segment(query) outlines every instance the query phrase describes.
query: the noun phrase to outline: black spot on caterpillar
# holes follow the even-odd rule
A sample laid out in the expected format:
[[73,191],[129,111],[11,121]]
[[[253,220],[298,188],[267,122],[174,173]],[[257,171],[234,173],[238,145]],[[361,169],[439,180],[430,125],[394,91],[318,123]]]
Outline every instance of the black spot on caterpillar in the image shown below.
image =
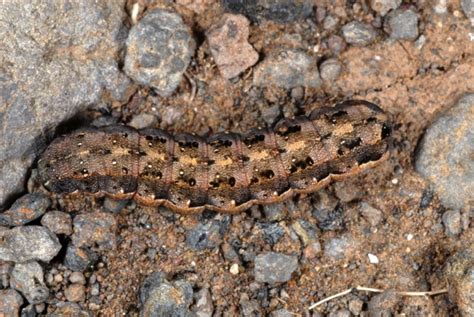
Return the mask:
[[232,133],[218,133],[206,138],[190,134],[171,135],[160,129],[148,129],[138,130],[125,126],[115,126],[100,128],[86,128],[58,138],[47,148],[38,163],[40,177],[46,188],[56,193],[68,193],[79,191],[97,194],[105,194],[117,199],[134,199],[141,204],[153,206],[163,205],[175,211],[186,214],[200,212],[206,209],[220,212],[235,213],[247,209],[254,204],[268,204],[282,201],[297,193],[311,193],[329,184],[331,180],[340,180],[377,165],[388,157],[388,139],[391,133],[388,117],[379,107],[366,101],[347,101],[333,107],[325,107],[315,110],[308,116],[281,119],[273,128],[254,129],[243,135]]

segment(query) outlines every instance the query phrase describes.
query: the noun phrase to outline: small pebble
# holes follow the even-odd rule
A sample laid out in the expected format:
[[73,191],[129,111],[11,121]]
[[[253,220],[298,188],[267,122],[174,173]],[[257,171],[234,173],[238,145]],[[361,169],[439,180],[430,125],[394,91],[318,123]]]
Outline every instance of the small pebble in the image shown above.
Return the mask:
[[283,236],[285,232],[283,228],[277,223],[273,223],[263,222],[264,223],[259,223],[259,227],[263,230],[264,235],[263,237],[265,241],[266,242],[272,245],[276,244]]
[[40,193],[30,193],[32,194],[27,194],[16,200],[10,209],[0,214],[0,225],[7,226],[20,226],[28,223],[38,218],[45,213],[51,204],[51,200],[45,195]]
[[203,288],[196,293],[194,295],[195,300],[195,304],[192,308],[193,312],[195,313],[196,317],[212,317],[214,310],[214,308],[211,294],[207,288]]
[[378,264],[379,262],[379,260],[377,256],[373,254],[369,253],[368,254],[369,262],[372,264]]
[[64,261],[64,265],[71,270],[81,272],[85,271],[97,261],[98,255],[91,250],[87,248],[80,248],[72,244],[69,244],[66,250],[65,260]]
[[390,34],[390,38],[398,40],[408,40],[415,41],[419,34],[418,26],[419,18],[419,14],[412,9],[399,9],[389,13],[386,18],[386,21],[384,25],[384,29]]
[[448,293],[450,299],[456,304],[462,316],[474,316],[474,302],[473,298],[474,290],[474,249],[471,244],[470,246],[465,246],[464,249],[453,254],[448,259],[444,269],[444,275],[447,279]]
[[25,297],[30,304],[38,304],[44,302],[49,296],[49,291],[44,282],[44,275],[42,267],[39,263],[34,261],[23,263],[17,263],[13,269],[11,276],[10,282],[11,286],[21,292]]
[[235,264],[232,264],[229,270],[231,274],[235,275],[239,274],[239,265],[237,263],[233,263]]
[[273,311],[270,313],[270,317],[292,317],[295,315],[291,313],[288,310],[284,309],[280,309],[278,310]]
[[346,49],[347,45],[343,38],[337,35],[334,35],[334,34],[330,36],[329,37],[327,41],[328,48],[336,55],[338,55]]
[[54,312],[50,314],[48,314],[48,317],[61,317],[65,316],[84,317],[90,317],[91,315],[90,313],[86,311],[81,309],[81,308],[77,303],[67,302],[59,302],[56,304],[56,308]]
[[354,21],[347,24],[342,27],[342,34],[344,38],[347,43],[361,46],[365,46],[370,44],[374,42],[377,36],[375,29],[371,25],[355,21]]
[[186,233],[186,241],[187,245],[196,250],[211,249],[219,246],[222,242],[222,238],[229,225],[230,219],[226,214],[221,220],[213,219],[204,223],[199,223],[193,228]]
[[322,82],[320,78],[316,63],[316,59],[302,50],[294,49],[274,51],[260,63],[255,67],[253,84],[260,87],[273,86],[289,89],[300,86],[315,88],[320,87]]
[[218,23],[212,27],[206,34],[210,47],[211,53],[223,77],[228,79],[235,77],[253,65],[258,61],[259,55],[252,46],[248,43],[249,29],[249,22],[243,15],[224,14]]
[[383,215],[381,211],[375,208],[364,202],[362,202],[359,207],[362,215],[369,223],[372,227],[373,227],[377,226],[382,220],[383,219]]
[[351,313],[356,316],[359,316],[363,308],[364,303],[362,300],[358,299],[354,299],[349,301],[348,307]]
[[81,302],[85,300],[85,289],[83,285],[79,284],[71,284],[65,289],[64,294],[67,300],[71,302]]
[[85,285],[86,284],[86,280],[83,273],[79,272],[72,272],[70,276],[69,277],[70,282],[73,283]]
[[470,19],[472,25],[474,26],[474,0],[461,0],[461,7],[464,13],[468,19]]
[[171,95],[179,84],[194,52],[195,44],[189,28],[178,14],[167,10],[157,8],[147,12],[143,18],[135,25],[130,30],[128,35],[124,69],[126,74],[139,84],[153,87],[159,95],[166,97]]
[[325,255],[333,259],[338,260],[342,259],[355,249],[356,244],[353,238],[349,235],[344,235],[344,236],[333,238],[325,242],[324,251]]
[[72,234],[72,221],[71,216],[67,213],[55,210],[47,212],[41,219],[41,224],[49,229],[56,234],[63,234],[68,236]]
[[73,222],[74,232],[71,238],[73,244],[79,247],[86,246],[92,247],[97,245],[100,249],[107,250],[113,249],[116,243],[116,232],[117,222],[114,215],[108,213],[96,211],[90,213],[80,214],[75,217]]
[[35,226],[27,226],[15,227],[9,230],[0,231],[0,239],[2,242],[2,246],[0,249],[0,260],[18,262],[26,262],[32,260],[39,260],[44,262],[48,262],[58,254],[61,248],[58,238],[49,229],[39,226]]
[[22,297],[19,293],[12,289],[4,289],[0,291],[0,316],[6,316],[4,317],[15,316],[19,316],[19,311],[24,302]]
[[267,253],[258,255],[255,260],[255,269],[254,267],[255,280],[258,282],[273,284],[282,282],[286,282],[291,279],[293,272],[297,269],[298,263],[298,258],[295,256],[291,256],[280,253],[272,252]]
[[[131,126],[136,129],[142,129],[153,126],[157,119],[155,115],[144,113],[140,113],[138,114],[133,116],[131,121],[127,125]],[[125,202],[129,202],[127,201],[125,200]]]
[[332,59],[328,59],[321,63],[320,68],[319,66],[320,71],[320,75],[323,80],[328,82],[332,82],[336,80],[339,76],[342,70],[342,66],[341,64],[337,59],[331,58]]
[[446,235],[451,236],[455,236],[461,233],[462,228],[461,221],[461,214],[459,210],[449,210],[444,212],[442,218],[445,229]]
[[400,5],[402,1],[403,0],[371,0],[370,3],[371,8],[382,16],[385,16],[390,10],[397,9]]

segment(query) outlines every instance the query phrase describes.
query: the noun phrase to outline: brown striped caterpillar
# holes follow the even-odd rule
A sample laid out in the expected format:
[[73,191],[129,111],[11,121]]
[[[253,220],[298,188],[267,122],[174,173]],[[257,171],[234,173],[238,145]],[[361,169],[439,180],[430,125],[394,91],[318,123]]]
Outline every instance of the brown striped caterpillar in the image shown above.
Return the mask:
[[272,129],[255,129],[244,135],[233,133],[218,133],[206,138],[190,134],[170,135],[161,129],[148,129],[138,130],[125,126],[82,129],[56,139],[47,149],[38,162],[40,176],[46,188],[56,193],[68,193],[78,191],[108,195],[117,199],[134,199],[141,204],[153,206],[163,205],[175,211],[186,214],[200,212],[206,209],[220,212],[235,213],[247,209],[254,204],[267,204],[282,201],[297,193],[311,193],[327,185],[332,180],[339,180],[373,167],[388,157],[388,141],[391,131],[387,115],[377,106],[366,101],[347,101],[333,107],[325,107],[315,110],[308,116],[281,119]]

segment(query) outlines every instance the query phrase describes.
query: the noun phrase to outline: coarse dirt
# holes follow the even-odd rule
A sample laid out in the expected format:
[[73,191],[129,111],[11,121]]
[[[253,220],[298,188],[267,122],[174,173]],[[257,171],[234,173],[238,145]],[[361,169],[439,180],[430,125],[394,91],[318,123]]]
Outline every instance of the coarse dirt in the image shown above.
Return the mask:
[[[147,88],[137,86],[126,105],[114,102],[112,115],[127,124],[136,114],[151,113],[160,118],[155,126],[173,132],[193,132],[204,135],[223,130],[244,132],[257,125],[269,125],[269,119],[306,113],[318,107],[347,99],[364,99],[377,103],[390,114],[394,123],[393,145],[390,159],[375,169],[311,195],[299,197],[273,207],[281,210],[284,216],[276,221],[287,231],[279,241],[272,245],[264,240],[258,224],[273,221],[265,218],[265,207],[257,206],[242,214],[233,216],[218,248],[195,250],[186,244],[186,232],[204,219],[224,216],[211,214],[183,216],[165,210],[143,207],[131,203],[118,214],[118,241],[116,249],[102,254],[103,266],[95,269],[95,274],[100,276],[102,305],[98,313],[105,316],[138,314],[138,288],[151,272],[165,272],[169,279],[181,278],[193,283],[195,289],[210,288],[216,316],[231,316],[240,314],[242,293],[257,301],[262,314],[283,308],[297,316],[311,315],[307,308],[313,303],[326,297],[358,285],[383,289],[422,291],[447,288],[442,272],[445,261],[454,252],[474,242],[473,230],[466,230],[458,236],[447,238],[440,217],[445,209],[427,182],[416,173],[413,162],[419,140],[436,115],[453,104],[465,93],[474,90],[474,42],[469,37],[472,27],[460,11],[459,0],[448,6],[449,14],[434,14],[431,2],[421,0],[416,8],[421,17],[420,30],[425,42],[392,41],[384,34],[372,45],[363,47],[349,46],[336,58],[343,64],[343,71],[337,80],[317,89],[304,89],[304,98],[294,99],[289,91],[283,89],[254,87],[252,69],[232,81],[223,79],[212,59],[204,33],[223,13],[216,1],[200,1],[201,14],[185,7],[164,1],[141,7],[147,9],[157,6],[174,8],[192,28],[197,40],[197,51],[181,85],[172,97],[162,99]],[[281,46],[303,48],[321,60],[333,55],[320,42],[338,30],[309,33],[304,21],[286,24],[266,21],[258,25],[251,24],[249,42],[259,53],[261,61],[270,51]],[[269,251],[281,252],[299,256],[299,267],[289,282],[271,286],[255,283],[252,262],[240,261],[237,276],[230,272],[231,261],[224,259],[222,244],[238,245],[236,251],[258,254]],[[311,258],[303,256],[304,244],[290,232],[292,224],[302,219],[318,227],[319,223],[313,214],[316,204],[337,204],[339,214],[333,215],[338,223],[330,230],[318,229],[318,241],[323,247],[332,237],[349,236],[353,244],[341,260],[332,259],[322,252]],[[431,297],[401,297],[393,311],[412,316],[444,316],[456,314],[456,309],[445,295]],[[331,5],[323,3],[329,13],[340,16],[340,25],[352,20],[372,21],[373,16],[363,10],[356,12],[340,0]],[[363,292],[354,292],[319,306],[316,310],[324,315],[348,307],[349,300],[360,299],[366,303],[375,294]],[[86,211],[101,208],[102,200],[93,201],[79,197],[65,202],[63,208]],[[361,215],[360,205],[363,201],[382,212],[382,221],[375,228]],[[376,255],[380,263],[369,263],[368,253]],[[102,113],[91,109],[85,116],[97,117]],[[156,254],[150,259],[148,249],[157,250]]]

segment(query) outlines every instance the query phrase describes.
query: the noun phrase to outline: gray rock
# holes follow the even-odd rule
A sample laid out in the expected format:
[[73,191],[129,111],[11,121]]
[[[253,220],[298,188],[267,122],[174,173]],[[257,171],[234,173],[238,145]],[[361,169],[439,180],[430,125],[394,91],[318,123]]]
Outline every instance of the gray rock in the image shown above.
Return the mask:
[[275,86],[287,89],[289,89],[300,86],[315,88],[320,87],[322,82],[319,76],[315,58],[309,55],[304,51],[296,49],[289,49],[272,53],[261,63],[256,66],[253,81],[255,85],[264,87],[267,86]]
[[442,202],[446,206],[453,209],[472,208],[472,203],[474,200],[474,160],[472,160],[472,154],[474,151],[474,132],[472,128],[472,122],[474,122],[474,94],[468,94],[459,100],[459,102],[435,120],[427,130],[420,144],[416,159],[415,165],[417,170],[421,175],[432,183]]
[[211,294],[207,288],[203,288],[196,293],[194,295],[195,301],[195,305],[191,308],[194,313],[196,317],[212,317],[214,310]]
[[324,251],[325,255],[333,259],[338,260],[342,259],[350,253],[355,248],[356,244],[351,235],[345,235],[337,238],[333,238],[325,242],[324,247]]
[[114,248],[116,244],[116,234],[115,234],[117,223],[115,216],[109,213],[96,211],[91,213],[81,214],[75,217],[73,221],[74,232],[71,238],[74,245],[80,247],[85,246],[92,247],[96,246],[103,250],[109,250]]
[[223,77],[229,79],[235,77],[253,65],[258,61],[259,55],[252,46],[248,43],[249,31],[249,22],[243,15],[224,14],[220,21],[209,30],[206,35],[208,40],[211,52],[216,63]]
[[195,49],[195,44],[188,26],[184,24],[182,18],[176,13],[157,8],[149,12],[135,25],[130,30],[127,41],[127,49],[125,59],[124,71],[135,81],[140,84],[153,87],[160,96],[170,96],[178,86],[181,79],[188,66]]
[[461,218],[461,214],[459,210],[449,210],[445,212],[444,211],[442,218],[445,229],[446,235],[450,236],[454,236],[460,234],[462,229]]
[[313,14],[313,2],[310,0],[300,0],[298,1],[290,0],[220,0],[225,10],[230,12],[243,14],[254,22],[259,22],[264,19],[272,20],[281,23],[285,23],[292,22],[306,18]]
[[389,290],[382,293],[373,296],[370,300],[368,304],[368,310],[369,316],[375,316],[379,317],[390,316],[394,313],[395,306],[399,300],[397,295],[394,290]]
[[365,46],[370,44],[374,42],[377,36],[375,29],[371,25],[363,23],[356,21],[352,21],[354,22],[350,22],[342,27],[342,34],[344,38],[347,43],[361,46]]
[[448,293],[451,300],[456,303],[462,316],[474,316],[474,303],[473,299],[474,289],[474,246],[468,245],[465,250],[457,252],[449,258],[445,266],[444,271],[448,281]]
[[375,227],[376,226],[382,221],[383,217],[383,215],[381,211],[375,208],[364,202],[362,202],[359,207],[362,215],[369,223],[370,225]]
[[23,225],[36,219],[43,215],[50,206],[51,202],[49,198],[45,195],[40,193],[33,193],[31,194],[27,194],[15,201],[11,208],[6,211],[0,215],[0,225],[9,226],[18,226]]
[[390,38],[398,40],[416,40],[419,34],[418,25],[419,19],[419,15],[412,9],[399,9],[391,12],[387,15],[386,20],[384,26],[385,31],[390,34]]
[[349,310],[345,309],[340,309],[342,310],[333,311],[327,316],[329,317],[351,317],[351,314]]
[[161,316],[180,317],[190,316],[191,314],[189,307],[193,299],[193,290],[191,285],[186,281],[178,280],[180,281],[171,282],[167,281],[161,273],[153,273],[144,281],[140,291],[140,301],[141,303],[140,316],[155,317]]
[[204,223],[199,223],[193,228],[186,233],[186,241],[187,245],[196,250],[211,249],[219,246],[222,242],[222,238],[227,229],[230,222],[230,218],[226,215],[219,219],[213,219]]
[[255,267],[254,272],[256,281],[259,282],[274,284],[275,283],[286,282],[291,279],[292,273],[297,269],[298,263],[298,258],[295,256],[291,256],[279,253],[271,252],[266,253],[258,255],[255,260]]
[[12,289],[0,290],[0,316],[18,316],[19,314],[20,306],[22,306],[24,301],[22,297],[19,293]]
[[141,129],[149,127],[152,127],[154,123],[155,123],[157,118],[154,115],[146,113],[140,113],[138,114],[133,116],[131,121],[127,124],[137,129]]
[[471,20],[471,24],[473,24],[474,26],[474,0],[461,0],[461,7],[463,11],[467,18]]
[[295,315],[285,309],[280,309],[271,312],[270,317],[292,317]]
[[338,55],[343,51],[346,49],[347,45],[343,38],[337,35],[334,35],[334,34],[330,36],[329,37],[327,41],[328,48],[336,55]]
[[254,300],[250,300],[247,295],[248,294],[242,294],[239,303],[241,316],[249,317],[252,316],[263,316],[262,307],[260,306],[262,306],[258,301]]
[[58,238],[48,229],[40,226],[28,226],[24,227],[16,227],[10,230],[0,231],[0,260],[11,261],[18,263],[33,260],[39,260],[44,262],[48,262],[57,255],[61,248]]
[[125,99],[125,91],[130,81],[120,72],[116,59],[124,42],[125,28],[123,22],[125,18],[124,1],[111,2],[100,0],[90,5],[84,5],[79,2],[47,2],[37,0],[26,2],[20,6],[13,2],[5,2],[0,7],[0,37],[2,41],[2,49],[0,53],[0,64],[2,68],[0,74],[0,146],[0,209],[5,209],[6,200],[23,191],[27,172],[37,155],[46,145],[45,137],[50,137],[56,126],[90,104],[97,103],[107,90],[114,99]]
[[90,249],[86,248],[80,248],[72,244],[69,244],[66,250],[65,260],[64,261],[64,265],[68,268],[73,271],[81,272],[86,271],[89,267],[93,266],[98,259],[98,255]]
[[27,305],[29,306],[24,307],[21,311],[20,317],[36,317],[37,315],[36,308],[35,310],[35,305],[31,304]]
[[402,1],[403,0],[371,0],[370,3],[371,8],[382,16],[385,16],[390,10],[397,9],[400,5]]
[[70,214],[55,210],[47,212],[41,219],[41,224],[56,234],[63,234],[68,236],[72,234],[72,220]]
[[339,21],[337,17],[336,19],[335,17],[328,15],[330,16],[326,16],[323,22],[323,28],[326,30],[330,30],[335,29]]
[[85,285],[86,284],[86,280],[84,274],[80,272],[73,272],[69,277],[70,282],[73,283]]
[[38,304],[46,301],[49,296],[49,291],[44,282],[44,277],[43,270],[39,263],[33,261],[23,263],[19,263],[15,264],[11,274],[11,281],[10,279],[11,286],[22,293],[30,304]]
[[362,311],[364,303],[361,299],[352,299],[354,300],[350,300],[348,304],[348,307],[351,313],[356,316],[360,315],[360,314]]
[[342,70],[342,66],[340,62],[336,59],[335,58],[331,58],[322,62],[319,68],[321,78],[325,81],[331,82],[336,80],[339,76]]
[[264,223],[259,223],[259,227],[262,229],[263,233],[263,237],[266,243],[273,245],[273,244],[277,243],[284,234],[285,232],[283,228],[277,223],[273,223],[263,222]]

